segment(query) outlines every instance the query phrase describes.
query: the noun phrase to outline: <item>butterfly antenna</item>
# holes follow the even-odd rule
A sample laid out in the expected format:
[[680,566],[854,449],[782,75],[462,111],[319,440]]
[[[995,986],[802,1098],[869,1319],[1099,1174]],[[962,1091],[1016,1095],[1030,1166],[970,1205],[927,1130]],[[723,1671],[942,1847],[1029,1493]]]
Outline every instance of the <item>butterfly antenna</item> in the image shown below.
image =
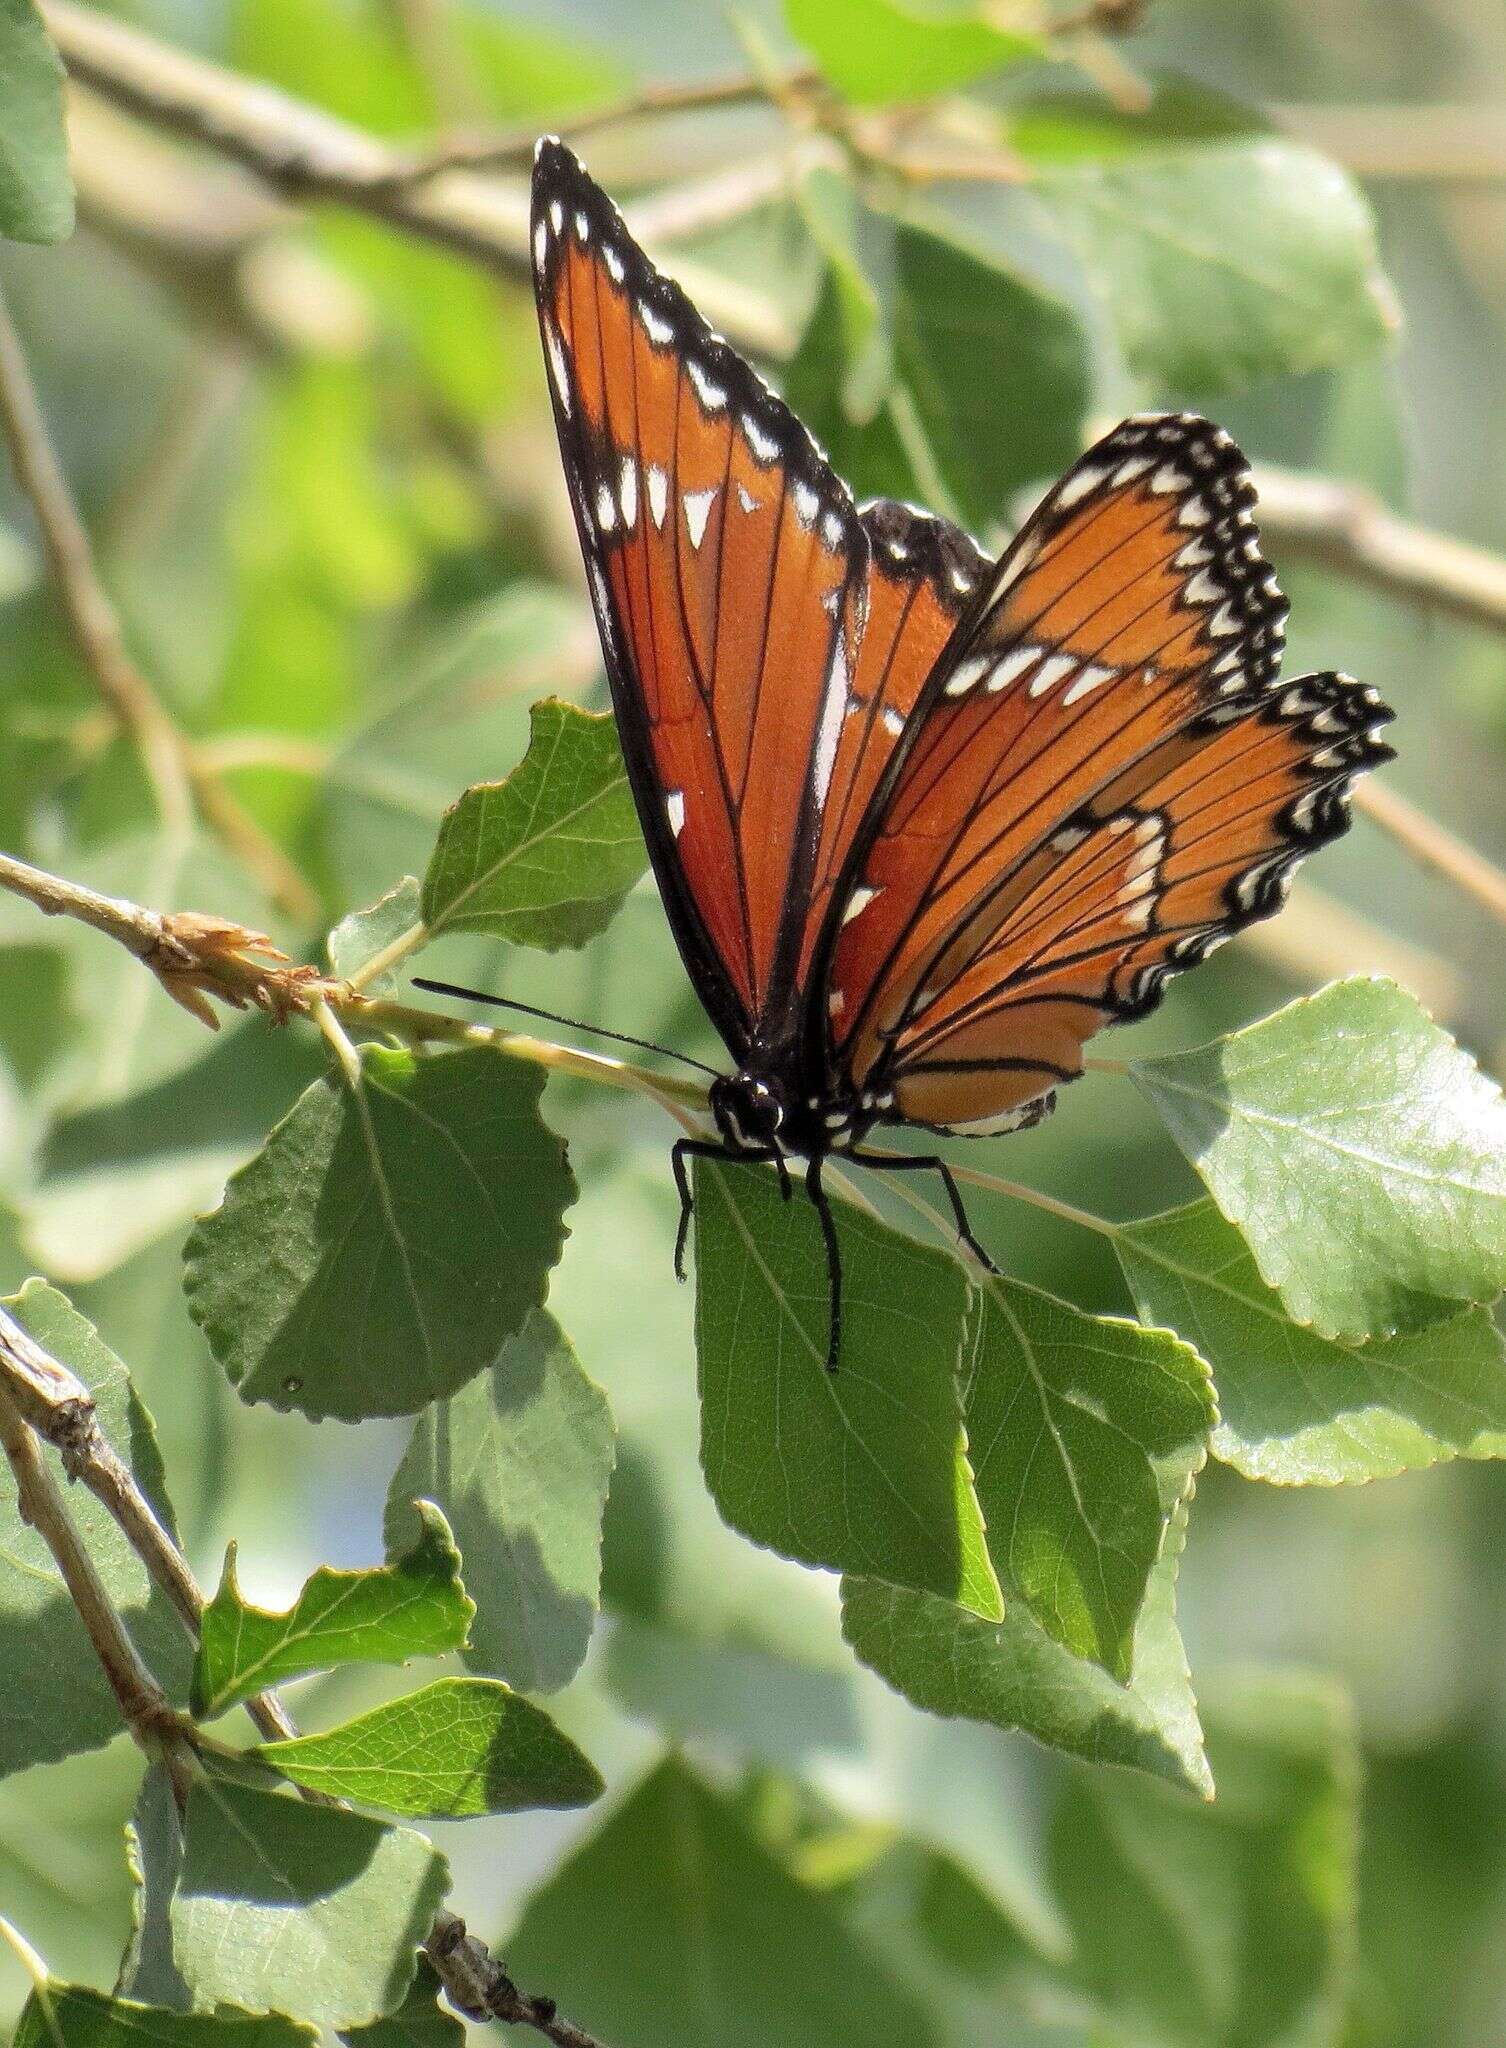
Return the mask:
[[719,1070],[693,1058],[649,1040],[580,1021],[516,999],[506,998],[437,980],[415,977],[411,985],[427,992],[504,1008],[575,1030],[607,1039],[676,1060],[714,1079],[719,1078]]

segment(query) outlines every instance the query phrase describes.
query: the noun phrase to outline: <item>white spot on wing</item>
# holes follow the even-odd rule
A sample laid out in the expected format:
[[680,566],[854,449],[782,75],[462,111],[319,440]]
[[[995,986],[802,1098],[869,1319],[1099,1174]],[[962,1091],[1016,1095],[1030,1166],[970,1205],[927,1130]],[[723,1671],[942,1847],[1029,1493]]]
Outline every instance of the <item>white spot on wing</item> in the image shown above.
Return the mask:
[[840,547],[843,532],[841,519],[835,509],[829,509],[823,517],[821,525],[822,539],[828,550],[834,552]]
[[636,459],[630,454],[623,456],[620,469],[619,498],[625,528],[630,531],[635,527],[638,507],[638,475]]
[[1218,602],[1222,595],[1220,587],[1206,569],[1200,569],[1186,584],[1183,594],[1186,603],[1211,605]]
[[1206,503],[1202,497],[1194,494],[1188,497],[1178,511],[1177,524],[1186,527],[1195,527],[1205,525],[1210,517]]
[[666,816],[673,836],[677,839],[683,829],[685,820],[685,800],[683,790],[671,790],[666,792],[664,801]]
[[766,466],[778,459],[780,452],[779,444],[776,438],[764,431],[756,417],[751,412],[743,415],[742,425],[750,447],[756,459]]
[[1069,706],[1104,683],[1110,681],[1119,673],[1117,669],[1090,663],[1083,668],[1080,676],[1065,693],[1062,701],[1064,706]]
[[692,547],[698,550],[703,540],[711,508],[718,494],[719,487],[713,486],[699,491],[682,493],[682,504],[688,532]]
[[819,498],[815,490],[803,481],[796,483],[793,494],[793,502],[797,520],[803,528],[809,529],[813,524],[819,509]]
[[625,265],[621,255],[615,246],[608,244],[603,247],[603,259],[610,275],[615,283],[621,284],[625,277]]
[[1061,508],[1069,508],[1084,499],[1106,479],[1107,471],[1101,466],[1088,464],[1081,467],[1066,478],[1058,488],[1056,496],[1056,505]]
[[864,911],[881,891],[866,885],[861,885],[854,889],[845,907],[841,921],[843,925],[849,923]]
[[1171,463],[1161,465],[1150,478],[1150,489],[1157,494],[1171,494],[1183,492],[1190,487],[1191,479]]
[[667,507],[668,485],[665,471],[659,464],[650,464],[646,471],[647,493],[651,512],[656,528],[662,529]]
[[759,507],[761,501],[748,491],[740,481],[737,486],[738,499],[741,509],[746,514],[750,514]]
[[1120,464],[1112,478],[1113,487],[1121,487],[1141,476],[1153,466],[1153,457],[1143,454],[1130,457]]
[[815,746],[814,785],[817,807],[824,805],[834,771],[842,721],[850,683],[846,631],[838,631],[835,638]]
[[881,714],[883,725],[895,737],[900,736],[904,729],[905,721],[903,715],[893,705],[886,705]]
[[672,322],[662,317],[647,300],[639,300],[639,312],[643,326],[653,345],[664,346],[674,340],[674,328]]
[[588,217],[583,209],[577,209],[574,215],[574,226],[577,239],[582,243],[589,241],[590,225]]
[[535,226],[533,242],[535,267],[541,273],[545,270],[548,241],[548,228],[546,220],[541,217]]
[[728,396],[726,387],[718,384],[712,379],[703,365],[694,358],[688,358],[686,364],[687,371],[705,410],[712,412],[719,410],[725,405]]
[[560,404],[568,417],[572,409],[568,366],[561,337],[554,324],[550,322],[546,324],[546,342],[552,377]]
[[952,698],[964,696],[972,690],[993,665],[993,656],[988,653],[969,657],[962,661],[944,686],[943,694]]
[[1041,660],[1045,650],[1036,645],[1026,642],[1005,655],[999,663],[991,688],[996,691],[1002,690]]
[[562,231],[564,218],[562,205],[560,200],[556,199],[550,203],[549,212],[549,219],[554,232],[558,234]]
[[603,481],[597,488],[595,502],[597,522],[603,531],[610,532],[615,527],[617,518],[617,508],[610,487]]
[[1030,682],[1029,693],[1032,697],[1040,696],[1081,666],[1077,657],[1066,653],[1059,653],[1049,657],[1041,666]]

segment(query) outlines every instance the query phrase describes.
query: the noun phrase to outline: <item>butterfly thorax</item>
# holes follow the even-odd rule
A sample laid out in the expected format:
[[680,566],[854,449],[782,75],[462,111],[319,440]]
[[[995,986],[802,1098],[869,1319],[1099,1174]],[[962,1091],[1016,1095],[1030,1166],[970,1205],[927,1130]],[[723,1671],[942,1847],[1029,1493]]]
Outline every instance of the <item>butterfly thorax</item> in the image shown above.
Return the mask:
[[773,1152],[811,1157],[854,1146],[872,1121],[871,1114],[863,1111],[858,1102],[804,1096],[778,1071],[762,1072],[747,1069],[715,1081],[709,1091],[710,1107],[719,1133],[730,1150],[768,1155]]

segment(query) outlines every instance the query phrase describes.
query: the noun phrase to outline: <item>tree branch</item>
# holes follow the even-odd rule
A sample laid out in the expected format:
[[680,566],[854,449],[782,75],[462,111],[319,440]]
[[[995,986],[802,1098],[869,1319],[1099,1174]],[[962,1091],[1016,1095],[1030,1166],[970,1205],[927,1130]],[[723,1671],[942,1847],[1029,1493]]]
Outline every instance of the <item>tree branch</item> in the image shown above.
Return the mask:
[[1373,493],[1350,483],[1260,466],[1254,476],[1259,501],[1257,515],[1263,533],[1279,541],[1289,551],[1394,596],[1498,633],[1506,633],[1506,557],[1417,525],[1392,513]]
[[[48,0],[44,15],[71,76],[114,104],[185,140],[206,145],[256,173],[268,186],[294,201],[326,200],[344,204],[469,258],[514,281],[532,285],[526,185],[457,172],[412,186],[402,177],[406,161],[386,144],[337,118],[68,0]],[[680,263],[681,280],[712,320],[754,352],[786,354],[796,340],[784,313],[765,293],[693,264]]]
[[[187,1797],[181,1744],[192,1744],[194,1731],[174,1710],[138,1657],[75,1529],[38,1445],[43,1437],[57,1449],[70,1480],[81,1482],[103,1503],[156,1583],[168,1594],[191,1639],[198,1641],[205,1599],[186,1559],[98,1425],[93,1397],[81,1380],[40,1346],[9,1313],[0,1307],[0,1443],[16,1474],[23,1515],[47,1541],[98,1653],[129,1729],[149,1754],[164,1753],[182,1805]],[[528,2025],[561,2048],[603,2048],[603,2044],[559,2015],[551,1997],[523,1994],[456,1915],[441,1910],[424,1946],[451,2003],[468,2017]],[[291,1739],[299,1732],[275,1692],[269,1690],[245,1703],[259,1731],[273,1739]]]
[[171,832],[187,831],[196,806],[215,832],[291,915],[306,920],[318,914],[318,899],[275,843],[265,835],[214,771],[197,760],[147,679],[129,655],[117,615],[96,568],[89,539],[52,444],[16,331],[0,294],[0,420],[17,480],[34,512],[49,566],[73,639],[100,692],[140,752],[164,823]]

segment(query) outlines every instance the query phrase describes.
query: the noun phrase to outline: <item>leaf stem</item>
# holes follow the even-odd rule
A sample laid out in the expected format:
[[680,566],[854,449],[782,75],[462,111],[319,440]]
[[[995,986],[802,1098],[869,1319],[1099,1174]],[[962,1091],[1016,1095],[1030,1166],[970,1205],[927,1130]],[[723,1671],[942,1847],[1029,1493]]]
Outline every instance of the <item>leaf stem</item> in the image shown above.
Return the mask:
[[336,1017],[327,999],[322,995],[313,1002],[311,1014],[331,1047],[351,1089],[359,1093],[362,1086],[362,1072],[359,1054]]
[[422,922],[418,922],[399,934],[384,947],[361,963],[346,979],[352,989],[360,991],[367,987],[383,973],[419,949],[429,937],[429,928]]

